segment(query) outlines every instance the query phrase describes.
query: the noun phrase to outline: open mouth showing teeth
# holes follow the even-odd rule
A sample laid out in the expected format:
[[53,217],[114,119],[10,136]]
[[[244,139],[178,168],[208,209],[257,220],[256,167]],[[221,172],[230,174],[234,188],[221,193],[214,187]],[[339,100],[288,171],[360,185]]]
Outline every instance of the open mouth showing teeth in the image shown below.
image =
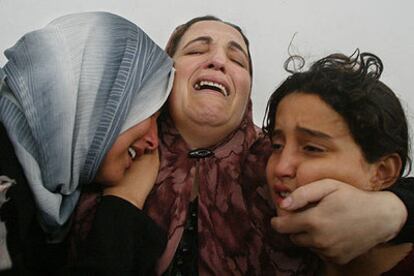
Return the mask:
[[134,160],[136,156],[136,152],[135,149],[134,149],[131,147],[128,148],[128,153],[132,160]]
[[291,193],[290,192],[282,191],[283,192],[279,192],[280,197],[284,198],[288,197]]
[[226,87],[219,83],[214,82],[210,81],[198,81],[194,86],[195,89],[197,90],[208,89],[216,91],[222,94],[227,97],[228,95],[228,93]]

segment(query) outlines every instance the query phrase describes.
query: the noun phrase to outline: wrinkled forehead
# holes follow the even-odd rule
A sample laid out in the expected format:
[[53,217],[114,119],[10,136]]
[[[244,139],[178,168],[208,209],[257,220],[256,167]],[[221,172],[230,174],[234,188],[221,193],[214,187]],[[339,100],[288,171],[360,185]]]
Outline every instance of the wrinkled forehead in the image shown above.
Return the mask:
[[284,97],[280,102],[277,108],[275,116],[275,129],[289,127],[296,129],[311,129],[321,133],[325,133],[332,137],[341,137],[350,135],[350,131],[344,118],[329,105],[318,96],[319,95],[297,92],[296,92]]
[[186,31],[178,45],[178,50],[185,46],[189,42],[199,37],[210,37],[214,43],[221,43],[226,44],[230,42],[235,42],[240,45],[245,52],[248,53],[247,45],[246,45],[242,36],[238,30],[231,26],[225,23],[218,21],[201,21],[194,24]]

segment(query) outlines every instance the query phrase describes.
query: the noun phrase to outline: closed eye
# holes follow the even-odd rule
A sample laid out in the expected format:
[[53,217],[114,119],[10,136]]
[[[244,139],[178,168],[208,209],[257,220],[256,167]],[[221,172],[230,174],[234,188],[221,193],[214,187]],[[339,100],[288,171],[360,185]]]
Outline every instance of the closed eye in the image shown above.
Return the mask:
[[277,143],[273,143],[271,146],[274,152],[275,151],[279,151],[283,148],[283,144]]
[[240,61],[236,59],[232,59],[232,62],[236,63],[238,65],[243,68],[245,68],[245,66],[244,62]]
[[247,62],[242,53],[238,50],[231,49],[229,52],[229,58],[230,60],[238,65],[243,68],[247,68]]
[[190,51],[185,54],[187,55],[199,55],[203,54],[203,52],[198,50],[192,50],[194,51]]
[[200,55],[209,50],[208,45],[207,45],[203,43],[197,42],[192,45],[191,45],[185,49],[184,53],[186,54],[184,55]]
[[312,145],[307,145],[303,147],[304,151],[312,153],[321,153],[325,152],[325,149],[324,148]]

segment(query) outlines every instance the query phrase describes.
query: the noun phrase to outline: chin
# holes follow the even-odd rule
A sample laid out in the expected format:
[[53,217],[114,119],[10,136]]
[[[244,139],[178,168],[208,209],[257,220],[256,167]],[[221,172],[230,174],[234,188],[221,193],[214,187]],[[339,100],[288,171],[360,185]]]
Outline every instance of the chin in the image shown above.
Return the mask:
[[219,126],[228,124],[228,119],[222,116],[219,114],[223,115],[223,111],[208,110],[207,112],[205,111],[197,112],[193,117],[196,122],[200,124],[203,124],[214,127],[215,126]]
[[118,182],[122,180],[124,178],[125,174],[125,172],[123,173],[115,173],[113,174],[109,177],[108,177],[107,181],[104,182],[110,184],[108,185],[113,185]]

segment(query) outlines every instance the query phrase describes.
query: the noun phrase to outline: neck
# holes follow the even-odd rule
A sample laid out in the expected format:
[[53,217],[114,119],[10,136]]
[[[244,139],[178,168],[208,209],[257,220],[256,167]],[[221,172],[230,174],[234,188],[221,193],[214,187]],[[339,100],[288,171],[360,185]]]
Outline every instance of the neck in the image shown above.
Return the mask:
[[343,265],[339,265],[326,261],[324,263],[323,271],[322,275],[331,275],[329,276],[338,275],[379,275],[390,270],[408,255],[412,249],[412,243],[404,243],[396,245],[387,244],[379,245],[375,247],[368,252],[356,258],[347,264]]
[[225,138],[232,132],[222,127],[218,127],[210,126],[205,124],[201,125],[196,123],[187,121],[188,122],[175,122],[175,125],[180,134],[189,146],[191,149],[202,148],[208,148],[216,145],[225,139]]

